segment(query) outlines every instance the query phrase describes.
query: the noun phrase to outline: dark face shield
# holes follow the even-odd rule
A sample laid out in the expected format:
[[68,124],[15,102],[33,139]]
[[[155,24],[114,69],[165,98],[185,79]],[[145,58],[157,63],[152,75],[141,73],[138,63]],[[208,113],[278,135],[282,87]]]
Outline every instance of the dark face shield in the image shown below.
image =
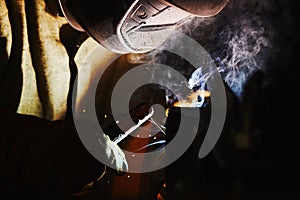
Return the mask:
[[142,53],[150,51],[154,49],[164,42],[168,38],[170,29],[175,29],[191,17],[195,16],[206,17],[214,16],[222,10],[229,0],[185,0],[181,1],[177,0],[170,1],[158,0],[113,0],[99,6],[99,1],[93,0],[60,0],[60,4],[63,12],[70,25],[77,30],[84,31],[105,47],[114,52],[122,54],[127,53]]

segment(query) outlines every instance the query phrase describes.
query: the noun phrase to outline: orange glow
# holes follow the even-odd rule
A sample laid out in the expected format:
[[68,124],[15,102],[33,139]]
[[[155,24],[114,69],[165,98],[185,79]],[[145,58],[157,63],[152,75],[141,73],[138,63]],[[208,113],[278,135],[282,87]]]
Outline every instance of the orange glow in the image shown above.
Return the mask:
[[198,100],[198,96],[203,97],[201,98],[210,97],[211,92],[204,90],[199,90],[195,92],[193,92],[187,97],[188,98],[177,102],[175,102],[173,106],[178,107],[195,107],[196,104],[197,106]]
[[157,200],[164,200],[164,197],[160,194],[157,195]]
[[162,190],[158,193],[157,198],[156,200],[165,200],[164,195],[165,197],[166,189],[166,181],[165,183],[164,181]]
[[165,112],[166,117],[168,117],[169,112],[169,108],[167,108]]
[[[190,94],[187,98],[180,101],[174,103],[173,106],[176,107],[198,107],[199,103],[198,98],[199,95],[202,98],[206,98],[210,97],[211,94],[210,91],[204,90],[197,90],[199,91],[191,92]],[[165,112],[166,117],[168,117],[169,113],[169,108],[167,108]]]

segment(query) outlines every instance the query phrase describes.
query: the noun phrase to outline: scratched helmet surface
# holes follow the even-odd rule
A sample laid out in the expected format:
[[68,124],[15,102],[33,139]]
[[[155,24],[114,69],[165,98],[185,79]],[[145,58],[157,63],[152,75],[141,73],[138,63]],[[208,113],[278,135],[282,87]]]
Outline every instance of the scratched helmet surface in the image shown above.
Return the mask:
[[202,17],[211,17],[216,15],[225,7],[229,0],[141,0],[112,0],[100,5],[98,0],[59,0],[62,11],[65,17],[71,26],[77,30],[85,32],[105,47],[114,52],[123,54],[126,53],[141,53],[150,51],[162,43],[168,36],[167,30],[175,28],[181,25],[188,18],[193,16]]

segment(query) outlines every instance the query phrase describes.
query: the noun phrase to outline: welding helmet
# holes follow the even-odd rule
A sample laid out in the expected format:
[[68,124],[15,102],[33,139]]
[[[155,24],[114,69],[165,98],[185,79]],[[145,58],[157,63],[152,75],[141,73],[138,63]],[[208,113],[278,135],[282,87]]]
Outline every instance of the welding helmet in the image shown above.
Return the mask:
[[85,32],[103,46],[112,51],[120,54],[129,53],[144,53],[152,50],[164,42],[167,38],[170,31],[167,30],[173,29],[179,26],[187,20],[194,16],[199,17],[211,17],[216,15],[225,7],[229,0],[112,0],[103,2],[98,0],[59,0],[60,5],[63,15],[72,27],[79,31]]

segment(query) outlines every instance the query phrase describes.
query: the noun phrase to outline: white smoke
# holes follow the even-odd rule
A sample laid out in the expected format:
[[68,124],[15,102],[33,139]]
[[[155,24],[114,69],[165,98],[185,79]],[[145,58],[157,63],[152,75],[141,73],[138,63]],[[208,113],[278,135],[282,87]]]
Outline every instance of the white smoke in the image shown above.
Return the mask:
[[268,38],[264,36],[265,31],[264,27],[255,27],[251,26],[251,19],[241,23],[241,29],[237,30],[236,29],[236,33],[231,35],[228,41],[226,51],[226,56],[220,61],[220,65],[223,66],[224,70],[223,76],[224,80],[233,91],[239,96],[242,94],[244,84],[245,84],[249,77],[252,73],[263,68],[264,62],[258,57],[261,52],[262,47],[268,47],[270,44]]
[[[258,0],[231,0],[225,9],[220,13],[214,17],[210,18],[193,18],[182,26],[178,30],[194,39],[208,51],[217,66],[217,70],[207,66],[196,66],[197,69],[189,70],[186,66],[181,64],[181,60],[177,63],[167,63],[168,66],[174,66],[179,71],[188,76],[189,80],[187,87],[191,88],[195,87],[199,88],[203,88],[207,80],[214,73],[220,73],[224,81],[236,96],[242,97],[244,85],[254,72],[259,70],[264,71],[266,61],[268,56],[269,50],[272,46],[271,42],[272,32],[272,28],[268,22],[267,13],[272,10],[272,5],[269,0],[262,1]],[[147,58],[153,62],[163,62],[174,59],[162,52],[153,51],[147,54]],[[178,38],[170,39],[165,45],[174,45]],[[182,83],[175,80],[167,84],[182,86]],[[168,72],[157,71],[162,76],[169,77]]]
[[[267,15],[272,8],[271,4],[268,0],[264,1],[254,0],[231,0],[227,7],[218,15],[213,18],[206,19],[200,18],[195,18],[186,26],[182,27],[182,31],[189,34],[199,42],[209,52],[218,68],[218,72],[220,72],[224,81],[235,94],[239,97],[241,97],[243,93],[243,87],[251,75],[258,70],[264,71],[265,63],[267,56],[268,49],[272,46],[271,42],[272,30],[268,22]],[[204,75],[202,68],[208,67],[210,66],[202,66],[194,71],[190,77],[190,83],[189,87],[203,85],[206,81],[214,72],[207,70],[203,70],[207,72]]]

